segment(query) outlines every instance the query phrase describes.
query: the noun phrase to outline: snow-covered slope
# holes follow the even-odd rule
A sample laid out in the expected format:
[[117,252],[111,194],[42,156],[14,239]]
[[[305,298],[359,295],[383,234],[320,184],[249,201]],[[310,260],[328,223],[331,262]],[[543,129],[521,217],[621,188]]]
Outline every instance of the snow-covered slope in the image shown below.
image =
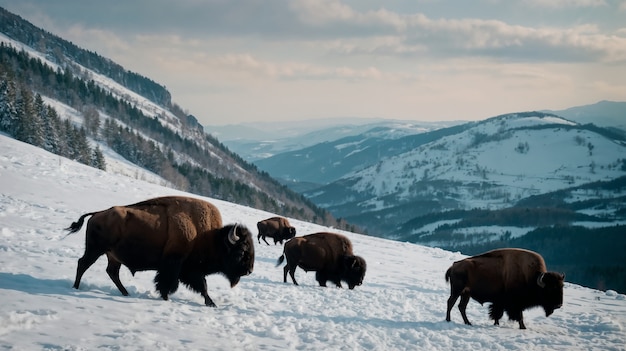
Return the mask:
[[390,235],[396,227],[416,217],[451,210],[487,209],[492,210],[514,206],[518,201],[537,195],[600,181],[609,181],[626,175],[626,144],[623,136],[601,128],[580,125],[558,116],[537,112],[528,112],[500,116],[460,126],[447,134],[393,157],[383,158],[375,165],[356,171],[329,185],[308,191],[305,195],[318,205],[330,210],[335,216],[345,218],[350,222],[368,229],[372,233],[383,236]]
[[[475,207],[477,199],[482,200],[482,207],[501,207],[528,196],[600,180],[609,180],[626,174],[622,167],[622,160],[626,155],[626,146],[589,130],[566,128],[577,125],[562,118],[547,116],[509,116],[487,120],[464,132],[443,138],[391,159],[384,160],[378,165],[352,175],[357,181],[353,188],[357,191],[367,191],[379,197],[394,194],[399,197],[406,197],[422,190],[411,186],[417,180],[442,180],[467,184],[487,183],[492,189],[493,197],[488,193],[481,197],[477,196],[484,189],[478,189],[465,199],[465,208]],[[545,129],[531,129],[542,125],[553,125]]]
[[[255,271],[231,290],[223,276],[208,276],[209,293],[219,308],[206,308],[200,296],[182,287],[167,301],[160,300],[153,287],[154,272],[139,272],[134,277],[125,269],[120,276],[132,295],[128,297],[121,296],[105,272],[105,259],[101,259],[86,273],[80,290],[71,289],[77,262],[84,250],[84,230],[67,237],[63,229],[86,212],[134,202],[156,196],[184,193],[128,177],[119,176],[87,167],[0,135],[0,336],[0,348],[21,350],[90,350],[97,349],[152,350],[156,349],[233,350],[469,350],[474,349],[507,350],[623,350],[626,337],[626,296],[610,291],[602,292],[566,283],[564,306],[547,319],[538,308],[525,313],[528,330],[519,330],[516,323],[507,322],[493,327],[487,317],[487,307],[471,301],[467,313],[474,326],[464,326],[455,307],[450,324],[444,321],[448,290],[443,274],[452,262],[463,257],[459,254],[411,244],[346,233],[353,241],[355,253],[364,257],[369,265],[364,285],[353,290],[317,287],[313,274],[297,270],[300,286],[282,283],[282,268],[274,266],[281,251],[281,246],[257,245]],[[206,199],[218,206],[226,223],[239,222],[254,230],[256,222],[273,214],[212,199]],[[333,229],[291,219],[300,234]]]
[[[162,125],[184,136],[192,138],[198,135],[196,130],[188,129],[183,127],[178,117],[177,117],[165,107],[161,106],[138,94],[132,91],[110,78],[73,62],[72,64],[75,69],[80,69],[81,76],[86,80],[92,80],[95,84],[111,94],[111,95],[136,107],[145,115],[151,117],[156,117]],[[55,70],[64,69],[40,52],[20,42],[10,38],[0,32],[0,42],[7,44],[27,53],[31,57],[38,59]]]

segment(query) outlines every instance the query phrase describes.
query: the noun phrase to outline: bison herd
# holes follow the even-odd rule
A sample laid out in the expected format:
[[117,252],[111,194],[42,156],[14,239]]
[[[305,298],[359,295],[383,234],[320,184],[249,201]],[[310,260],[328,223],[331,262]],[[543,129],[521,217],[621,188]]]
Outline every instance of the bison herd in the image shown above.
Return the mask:
[[[83,275],[100,256],[106,255],[108,262],[106,272],[122,294],[127,296],[128,292],[120,280],[119,271],[123,264],[134,275],[137,271],[156,270],[154,281],[156,289],[164,300],[178,289],[179,282],[203,296],[206,306],[216,306],[208,294],[205,276],[219,272],[229,280],[231,287],[237,285],[241,277],[251,274],[254,268],[255,250],[252,234],[247,227],[241,224],[223,225],[221,215],[217,207],[200,199],[178,196],[156,198],[125,206],[115,206],[108,209],[84,214],[67,228],[70,234],[80,230],[86,217],[91,216],[86,227],[85,252],[79,260],[73,287],[78,289]],[[445,279],[450,282],[450,296],[447,303],[446,320],[450,322],[450,311],[460,296],[459,310],[465,324],[471,324],[466,315],[466,307],[470,298],[480,303],[490,302],[489,315],[497,326],[505,311],[511,320],[519,322],[520,329],[525,329],[522,312],[531,307],[542,307],[547,317],[563,305],[564,274],[547,271],[543,258],[537,253],[521,249],[498,249],[455,262],[445,273]],[[295,271],[298,266],[305,271],[315,271],[318,284],[325,287],[328,281],[342,288],[342,281],[347,283],[349,289],[362,285],[366,270],[366,262],[362,257],[354,255],[351,240],[337,233],[322,232],[296,237],[296,230],[285,217],[273,217],[257,222],[259,244],[268,237],[274,239],[274,244],[286,242],[276,267],[285,261],[283,281],[287,283],[287,273],[296,286]]]

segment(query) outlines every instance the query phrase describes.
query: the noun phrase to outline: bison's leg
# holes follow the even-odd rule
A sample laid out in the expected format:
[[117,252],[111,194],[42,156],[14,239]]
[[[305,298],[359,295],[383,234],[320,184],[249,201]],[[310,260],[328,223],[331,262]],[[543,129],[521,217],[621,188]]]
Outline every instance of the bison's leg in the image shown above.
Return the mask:
[[271,245],[267,242],[266,237],[267,236],[260,234],[262,233],[259,233],[257,238],[260,245],[261,241],[259,240],[263,239],[263,240],[267,245]]
[[284,268],[284,282],[288,281],[287,280],[287,271],[290,274],[293,284],[298,285],[299,285],[295,279],[295,271],[297,267],[298,266],[291,266],[288,261],[288,263]]
[[489,308],[490,312],[489,311],[490,318],[494,320],[494,325],[499,325],[499,321],[502,317],[504,312],[504,310],[503,306],[497,303],[492,303]]
[[215,307],[216,306],[212,299],[209,297],[207,289],[206,280],[204,276],[201,272],[197,271],[192,271],[190,272],[181,272],[180,281],[187,285],[190,289],[199,293],[204,297],[206,306]]
[[457,300],[460,295],[453,292],[452,292],[447,302],[447,308],[446,317],[446,321],[450,322],[451,320],[451,318],[450,313]]
[[124,296],[128,296],[129,294],[128,292],[122,284],[119,277],[119,273],[121,265],[121,263],[114,258],[109,254],[107,254],[108,264],[106,270],[107,273],[118,289]]
[[520,329],[526,329],[523,319],[523,313],[521,309],[519,309],[515,308],[514,310],[508,309],[507,310],[507,314],[511,320],[518,321]]
[[520,312],[520,316],[519,323],[520,329],[526,329],[523,319],[523,315],[521,311]]
[[157,289],[164,300],[168,300],[168,295],[176,291],[178,287],[179,274],[182,264],[182,259],[177,257],[170,257],[162,260],[157,271],[154,281]]
[[263,241],[268,245],[270,245],[268,241],[266,240],[266,236],[262,236]]
[[84,254],[78,261],[78,265],[74,285],[73,283],[73,288],[78,289],[83,275],[88,268],[95,263],[100,256],[106,252],[100,251],[95,251],[91,250],[88,244]]
[[326,287],[326,285],[328,278],[326,274],[321,271],[317,271],[316,274],[316,279],[321,287]]
[[466,308],[470,298],[470,296],[469,292],[463,292],[461,295],[461,299],[458,307],[463,319],[465,324],[470,325],[472,325],[471,324],[467,317],[466,312]]

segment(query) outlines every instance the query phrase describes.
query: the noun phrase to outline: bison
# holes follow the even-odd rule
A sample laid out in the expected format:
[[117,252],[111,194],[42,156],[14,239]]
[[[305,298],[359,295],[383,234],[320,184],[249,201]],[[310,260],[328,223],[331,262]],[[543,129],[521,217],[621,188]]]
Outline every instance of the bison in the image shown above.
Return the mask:
[[296,229],[290,225],[289,221],[285,218],[281,217],[273,217],[257,222],[258,234],[258,241],[260,245],[261,238],[269,245],[265,237],[270,237],[274,239],[274,244],[280,242],[282,245],[283,240],[287,240],[293,238],[296,234]]
[[547,272],[544,260],[539,254],[528,250],[511,248],[494,250],[455,262],[445,273],[445,281],[450,281],[451,293],[447,303],[446,321],[450,322],[450,312],[460,295],[461,299],[458,307],[465,324],[471,325],[466,315],[466,307],[469,301],[470,297],[482,304],[490,301],[489,316],[495,321],[493,325],[499,325],[499,321],[505,311],[511,320],[519,322],[520,329],[526,329],[523,319],[523,310],[534,307],[543,307],[546,316],[550,316],[554,311],[562,306],[563,298],[564,275],[559,273]]
[[342,287],[341,280],[347,282],[350,289],[362,284],[366,269],[366,261],[361,257],[353,255],[351,242],[346,236],[332,233],[322,232],[295,238],[284,244],[284,253],[278,259],[276,266],[281,265],[286,256],[287,263],[284,269],[284,282],[287,282],[287,273],[288,271],[294,284],[298,285],[294,276],[297,266],[306,271],[316,271],[316,279],[320,285],[325,287],[327,280],[335,283],[337,287]]
[[79,259],[74,286],[78,290],[83,273],[102,255],[106,254],[108,261],[106,272],[119,290],[125,297],[129,294],[119,279],[119,271],[122,264],[126,266],[133,275],[138,271],[157,270],[154,280],[158,292],[164,300],[168,300],[168,295],[176,291],[180,282],[203,296],[207,306],[216,306],[208,294],[205,276],[210,274],[219,273],[225,276],[233,287],[237,284],[242,276],[249,275],[253,269],[255,255],[252,235],[246,227],[238,224],[223,226],[220,212],[214,205],[198,199],[176,196],[151,199],[127,206],[117,206],[101,211],[84,214],[68,228],[69,234],[77,232],[82,227],[85,217],[91,216],[87,224],[85,254]]

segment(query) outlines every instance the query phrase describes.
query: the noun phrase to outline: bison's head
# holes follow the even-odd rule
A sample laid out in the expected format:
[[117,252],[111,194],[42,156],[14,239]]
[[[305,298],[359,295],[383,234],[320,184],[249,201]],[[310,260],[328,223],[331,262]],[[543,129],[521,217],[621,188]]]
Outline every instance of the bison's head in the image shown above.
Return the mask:
[[295,237],[296,233],[296,228],[294,227],[283,227],[282,234],[282,238],[287,240],[292,238]]
[[540,287],[543,301],[542,306],[544,309],[546,316],[550,316],[554,311],[562,306],[563,300],[564,275],[559,273],[551,272],[541,273],[540,274],[537,279],[537,283]]
[[362,257],[358,256],[345,256],[344,259],[343,275],[343,279],[348,283],[349,289],[354,289],[355,286],[360,286],[362,284],[366,270],[366,262]]
[[223,228],[223,232],[227,233],[224,241],[225,249],[223,260],[223,273],[229,280],[233,288],[239,281],[241,276],[250,275],[253,270],[255,256],[254,245],[251,232],[245,226],[237,224],[235,225],[228,225]]

